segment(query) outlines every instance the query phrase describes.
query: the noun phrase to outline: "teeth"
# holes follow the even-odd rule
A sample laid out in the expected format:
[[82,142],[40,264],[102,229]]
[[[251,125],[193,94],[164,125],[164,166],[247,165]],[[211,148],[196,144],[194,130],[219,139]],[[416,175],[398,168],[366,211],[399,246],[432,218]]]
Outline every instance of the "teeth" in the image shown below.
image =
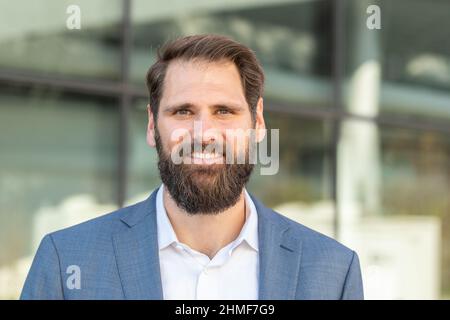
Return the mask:
[[202,153],[196,152],[192,154],[193,159],[194,158],[207,159],[212,159],[220,157],[220,155],[216,153]]

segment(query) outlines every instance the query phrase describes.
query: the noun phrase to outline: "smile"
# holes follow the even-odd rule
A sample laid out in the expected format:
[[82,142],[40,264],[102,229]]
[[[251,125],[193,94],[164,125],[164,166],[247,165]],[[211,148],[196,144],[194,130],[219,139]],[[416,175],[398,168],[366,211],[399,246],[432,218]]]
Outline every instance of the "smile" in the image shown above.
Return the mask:
[[197,164],[210,164],[221,163],[223,158],[223,155],[218,153],[200,152],[195,152],[191,154],[192,163]]
[[192,158],[205,159],[217,159],[222,157],[222,155],[217,153],[205,153],[195,152],[192,154]]

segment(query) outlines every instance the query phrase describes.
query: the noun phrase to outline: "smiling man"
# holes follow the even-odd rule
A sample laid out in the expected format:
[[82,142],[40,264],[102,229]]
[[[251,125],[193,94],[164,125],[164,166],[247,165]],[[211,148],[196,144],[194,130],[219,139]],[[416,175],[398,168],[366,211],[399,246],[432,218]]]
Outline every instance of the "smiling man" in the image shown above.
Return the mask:
[[[73,227],[52,233],[44,237],[36,255],[22,292],[22,299],[363,299],[363,293],[360,269],[357,254],[334,240],[286,218],[266,207],[246,190],[245,186],[249,179],[254,165],[251,161],[251,145],[259,142],[264,138],[263,95],[264,73],[253,52],[248,48],[226,37],[214,35],[201,35],[180,38],[165,45],[147,74],[149,94],[147,141],[150,146],[156,147],[159,158],[158,166],[162,184],[147,200]],[[256,133],[236,139],[234,132],[251,131]]]

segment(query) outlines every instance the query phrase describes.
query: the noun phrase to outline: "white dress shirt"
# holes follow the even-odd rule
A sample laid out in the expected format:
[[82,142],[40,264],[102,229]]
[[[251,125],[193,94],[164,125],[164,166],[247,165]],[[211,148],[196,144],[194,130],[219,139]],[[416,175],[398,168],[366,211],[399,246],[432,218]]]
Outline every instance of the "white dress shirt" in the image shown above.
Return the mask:
[[206,255],[195,250],[183,243],[179,242],[168,217],[163,202],[164,187],[162,184],[157,193],[156,205],[157,215],[157,227],[161,276],[164,300],[183,299],[189,300],[200,299],[212,300],[217,299],[243,299],[254,300],[258,299],[259,258],[258,253],[258,221],[257,212],[253,202],[245,189],[246,220],[239,235],[235,240],[218,251],[216,255],[211,259]]

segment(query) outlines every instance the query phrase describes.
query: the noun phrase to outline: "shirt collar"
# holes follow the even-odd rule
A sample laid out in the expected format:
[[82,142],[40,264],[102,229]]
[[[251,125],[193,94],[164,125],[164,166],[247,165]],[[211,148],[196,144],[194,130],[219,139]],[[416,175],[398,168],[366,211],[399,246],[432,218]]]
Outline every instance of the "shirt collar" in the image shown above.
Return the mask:
[[[256,208],[248,192],[244,188],[246,215],[246,220],[238,237],[233,241],[232,250],[238,246],[244,241],[252,248],[256,251],[258,251],[258,217]],[[159,188],[156,197],[157,230],[159,251],[175,243],[179,243],[178,239],[174,231],[164,206],[163,199],[164,185],[162,184]]]
[[178,243],[178,240],[166,212],[163,201],[163,193],[164,185],[161,185],[157,193],[156,198],[157,229],[158,239],[159,251],[169,246],[173,243]]
[[236,240],[236,246],[240,244],[241,240],[246,241],[248,245],[249,245],[256,251],[258,251],[258,217],[256,208],[251,198],[246,189],[244,189],[245,199],[246,216],[246,220],[242,229],[239,235]]

